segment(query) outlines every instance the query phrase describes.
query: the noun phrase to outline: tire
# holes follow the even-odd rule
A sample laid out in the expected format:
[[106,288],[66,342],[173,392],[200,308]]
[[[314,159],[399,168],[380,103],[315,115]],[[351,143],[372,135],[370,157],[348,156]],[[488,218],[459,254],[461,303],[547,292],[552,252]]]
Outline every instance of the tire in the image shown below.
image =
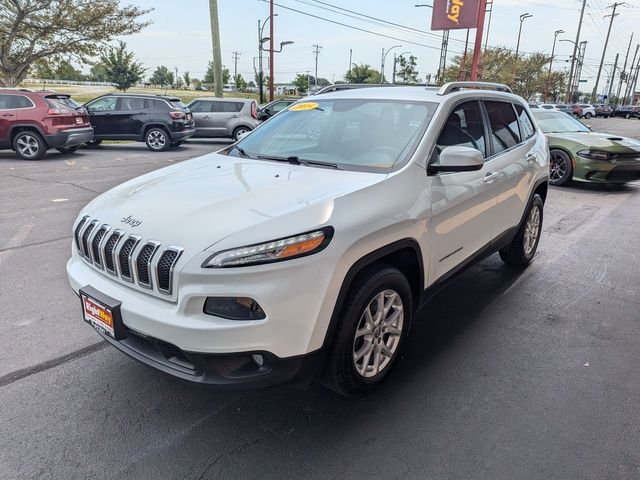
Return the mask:
[[75,152],[79,147],[77,146],[73,146],[75,147],[62,147],[56,148],[60,153],[65,154],[71,154]]
[[156,152],[161,152],[165,151],[169,149],[171,145],[170,137],[168,133],[164,128],[158,127],[151,127],[146,131],[145,136],[145,142],[149,150]]
[[552,149],[550,152],[551,157],[550,172],[550,177],[549,184],[556,186],[561,186],[567,184],[572,179],[573,173],[573,168],[572,161],[569,155],[562,150],[556,149]]
[[90,141],[85,143],[86,146],[89,147],[98,147],[102,142],[102,140],[90,140]]
[[45,157],[47,146],[40,134],[36,132],[28,130],[29,131],[22,131],[16,134],[13,141],[13,146],[14,150],[19,157],[26,160],[39,160]]
[[240,136],[241,135],[247,132],[251,131],[251,129],[247,127],[243,126],[239,126],[234,129],[233,133],[233,137],[234,141],[238,141]]
[[510,245],[500,250],[499,253],[502,260],[506,263],[514,266],[525,267],[529,265],[534,257],[539,243],[543,220],[543,212],[544,208],[542,199],[538,194],[534,194],[533,198],[528,207],[522,224],[519,229],[515,238]]
[[[348,396],[365,393],[377,387],[386,377],[394,366],[407,333],[413,312],[412,296],[410,286],[404,274],[397,269],[383,263],[376,263],[365,268],[355,279],[345,300],[328,354],[322,381],[325,386],[343,396]],[[385,317],[377,315],[379,304],[379,298],[388,309]],[[384,320],[395,319],[384,326]],[[368,321],[367,311],[370,315]]]
[[592,118],[592,114],[589,112],[587,113],[586,113],[584,117],[588,120]]

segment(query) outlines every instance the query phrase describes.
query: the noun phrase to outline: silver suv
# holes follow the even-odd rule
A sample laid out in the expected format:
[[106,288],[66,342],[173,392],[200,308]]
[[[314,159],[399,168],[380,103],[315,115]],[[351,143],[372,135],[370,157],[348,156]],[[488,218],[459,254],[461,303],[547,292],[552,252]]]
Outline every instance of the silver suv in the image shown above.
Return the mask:
[[195,138],[212,137],[232,138],[237,141],[242,134],[252,130],[259,125],[257,104],[254,100],[238,98],[221,99],[217,98],[197,98],[187,106],[193,114],[196,128]]

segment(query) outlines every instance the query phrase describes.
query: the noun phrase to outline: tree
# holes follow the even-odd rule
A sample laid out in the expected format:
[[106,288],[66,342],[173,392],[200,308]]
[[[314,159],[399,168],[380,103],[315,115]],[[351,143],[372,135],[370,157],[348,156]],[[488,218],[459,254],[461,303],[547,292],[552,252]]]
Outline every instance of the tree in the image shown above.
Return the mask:
[[410,55],[407,59],[403,54],[397,58],[396,74],[399,80],[399,83],[408,84],[414,84],[418,83],[417,78],[418,73],[416,69],[416,56]]
[[63,59],[58,62],[55,69],[55,74],[54,78],[59,80],[82,81],[86,78],[85,77],[80,70],[76,69],[68,60]]
[[133,6],[120,6],[119,0],[0,0],[0,72],[0,86],[15,86],[23,80],[30,68],[36,61],[57,55],[61,55],[70,60],[82,61],[97,54],[101,46],[115,37],[137,33],[150,23],[139,18],[151,11]]
[[314,83],[314,77],[306,74],[297,74],[294,80],[293,80],[292,84],[296,86],[298,93],[302,95],[306,94],[310,87],[310,85]]
[[[208,65],[206,73],[202,81],[203,84],[208,86],[209,88],[213,88],[214,82],[215,73],[214,69],[214,65],[211,60]],[[229,69],[223,66],[222,75],[222,85],[228,84],[231,77]]]
[[237,75],[234,80],[235,85],[237,91],[243,91],[245,90],[247,86],[247,82],[246,81],[241,74],[237,74]]
[[104,65],[100,63],[95,63],[91,68],[87,78],[89,81],[100,82],[108,82],[109,80],[108,74],[106,69]]
[[345,75],[345,79],[347,83],[375,83],[379,82],[380,78],[380,72],[374,69],[370,65],[364,64],[358,65],[354,64],[351,69]]
[[42,58],[34,62],[30,70],[30,74],[32,78],[41,79],[54,79],[55,75],[54,69],[55,67],[51,62],[46,59]]
[[174,74],[166,66],[162,65],[156,68],[151,77],[149,81],[152,85],[155,85],[163,87],[174,83]]
[[106,81],[114,83],[119,90],[125,91],[139,82],[142,78],[146,70],[139,61],[136,61],[132,52],[127,51],[125,42],[118,41],[118,45],[108,48],[101,56],[99,65],[104,71]]
[[327,79],[322,77],[318,77],[317,81],[317,85],[320,87],[323,87],[328,86],[332,83]]
[[185,84],[188,89],[191,85],[192,81],[189,71],[185,71],[183,75],[184,84]]

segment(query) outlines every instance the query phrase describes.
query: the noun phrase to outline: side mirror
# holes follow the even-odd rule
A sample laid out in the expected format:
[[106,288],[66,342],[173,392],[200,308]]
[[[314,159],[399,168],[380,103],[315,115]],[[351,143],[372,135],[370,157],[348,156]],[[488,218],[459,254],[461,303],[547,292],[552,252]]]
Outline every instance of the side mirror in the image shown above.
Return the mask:
[[448,172],[467,172],[481,170],[484,164],[484,159],[483,155],[479,150],[463,146],[450,146],[443,149],[440,154],[438,164],[430,165],[428,170],[433,173]]
[[258,119],[261,120],[265,120],[268,118],[268,114],[266,111],[262,110],[261,110],[259,111],[258,112]]

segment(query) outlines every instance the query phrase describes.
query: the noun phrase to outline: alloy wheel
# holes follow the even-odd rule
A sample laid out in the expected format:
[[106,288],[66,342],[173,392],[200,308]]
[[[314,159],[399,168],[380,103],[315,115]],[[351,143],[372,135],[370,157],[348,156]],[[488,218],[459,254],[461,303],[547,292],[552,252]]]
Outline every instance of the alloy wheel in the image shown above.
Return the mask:
[[40,148],[37,140],[34,136],[27,134],[22,134],[18,139],[16,143],[16,147],[18,151],[23,157],[28,158],[32,158],[37,156],[39,152]]
[[357,373],[364,378],[373,378],[382,372],[390,363],[399,347],[403,329],[404,317],[404,307],[401,296],[395,290],[384,290],[376,295],[364,309],[356,329],[353,344],[352,358]]
[[563,154],[555,151],[551,152],[550,165],[550,182],[555,183],[561,181],[565,176],[569,167],[567,160]]
[[148,135],[148,142],[151,147],[155,150],[160,150],[165,147],[166,143],[166,136],[162,131],[158,130],[152,130]]
[[527,221],[525,225],[523,242],[524,252],[527,257],[532,254],[536,246],[540,231],[540,221],[541,219],[539,207],[534,205],[529,214]]

